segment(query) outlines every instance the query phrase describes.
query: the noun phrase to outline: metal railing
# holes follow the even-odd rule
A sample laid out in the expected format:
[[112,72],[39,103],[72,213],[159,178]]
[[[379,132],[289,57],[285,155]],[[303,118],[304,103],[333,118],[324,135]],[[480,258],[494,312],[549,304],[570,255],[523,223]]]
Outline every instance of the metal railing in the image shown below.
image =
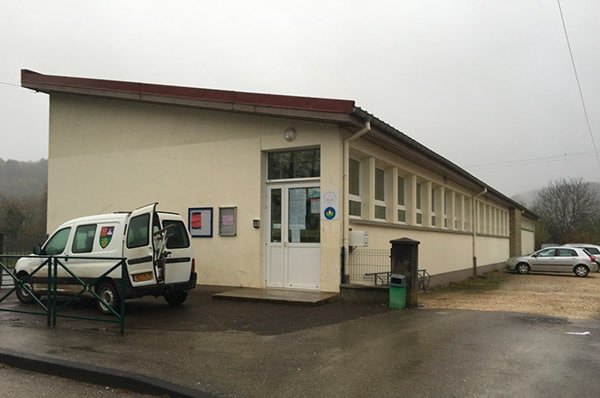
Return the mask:
[[372,249],[359,247],[348,252],[346,256],[346,270],[349,278],[348,283],[372,286],[389,285],[389,275],[391,267],[390,249]]
[[[345,268],[348,275],[348,283],[369,286],[388,286],[390,281],[391,269],[391,249],[372,249],[359,247],[354,249],[347,254],[345,260]],[[417,275],[417,285],[419,289],[424,291],[428,289],[431,278],[431,276],[427,269],[419,269]]]
[[[26,310],[19,307],[0,307],[0,311],[22,313],[46,316],[48,327],[55,327],[57,318],[65,318],[114,323],[118,323],[120,327],[120,334],[124,335],[125,309],[124,301],[127,272],[125,258],[111,257],[100,258],[96,257],[72,256],[68,257],[60,256],[29,256],[29,258],[38,258],[43,260],[27,277],[22,278],[15,273],[14,264],[18,258],[23,257],[19,255],[6,255],[0,254],[0,270],[3,282],[9,283],[0,285],[0,304],[6,304],[5,300],[12,295],[16,295],[17,289],[23,289],[38,306],[38,311]],[[91,297],[100,305],[107,309],[114,318],[105,318],[73,315],[62,312],[76,300],[85,295]],[[110,274],[120,267],[119,300],[119,311],[115,310],[101,297],[96,292],[96,286]],[[66,260],[116,261],[99,276],[95,278],[82,278],[74,273],[66,264]],[[69,284],[79,286],[80,290],[71,295],[63,302],[59,303],[58,298],[60,296],[58,287],[59,269],[63,270],[68,274]],[[47,299],[43,302],[33,288],[34,279],[37,286],[41,284],[48,286],[43,292]]]

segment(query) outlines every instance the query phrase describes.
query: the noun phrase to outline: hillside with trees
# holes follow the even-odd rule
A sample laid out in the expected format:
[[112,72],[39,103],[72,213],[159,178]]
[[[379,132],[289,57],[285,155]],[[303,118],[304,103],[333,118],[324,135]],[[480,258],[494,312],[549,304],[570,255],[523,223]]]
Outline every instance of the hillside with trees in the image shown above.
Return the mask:
[[47,177],[48,171],[47,160],[43,159],[36,162],[26,162],[11,160],[4,160],[0,158],[0,233],[3,237],[3,252],[24,251],[30,251],[34,245],[42,243],[46,235]]

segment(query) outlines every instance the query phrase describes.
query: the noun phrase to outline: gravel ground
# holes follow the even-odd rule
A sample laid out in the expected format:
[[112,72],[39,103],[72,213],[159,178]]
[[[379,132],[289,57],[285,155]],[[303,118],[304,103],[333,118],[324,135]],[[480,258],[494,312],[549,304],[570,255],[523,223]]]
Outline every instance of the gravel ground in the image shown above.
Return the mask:
[[518,312],[579,319],[600,319],[600,273],[591,273],[585,278],[576,277],[572,274],[535,274],[521,275],[504,272],[493,272],[493,273],[458,284],[453,284],[445,288],[429,290],[425,293],[420,294],[418,300],[419,305],[425,308],[452,309],[464,309],[486,311],[495,311]]

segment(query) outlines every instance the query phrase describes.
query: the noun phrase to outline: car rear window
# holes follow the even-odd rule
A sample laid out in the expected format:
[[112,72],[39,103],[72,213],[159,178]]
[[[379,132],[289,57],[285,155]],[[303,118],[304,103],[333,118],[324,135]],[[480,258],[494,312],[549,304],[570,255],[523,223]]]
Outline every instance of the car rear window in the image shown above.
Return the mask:
[[163,228],[167,228],[167,234],[168,238],[167,243],[167,248],[169,249],[186,248],[190,246],[190,244],[187,232],[186,227],[182,221],[174,220],[163,220]]

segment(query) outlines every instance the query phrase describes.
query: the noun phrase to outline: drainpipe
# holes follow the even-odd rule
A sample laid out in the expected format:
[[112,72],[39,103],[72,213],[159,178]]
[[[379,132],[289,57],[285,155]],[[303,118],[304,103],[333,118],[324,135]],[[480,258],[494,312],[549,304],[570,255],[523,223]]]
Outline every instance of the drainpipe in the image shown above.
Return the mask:
[[[347,249],[349,236],[349,208],[348,204],[349,188],[349,151],[350,143],[356,140],[371,131],[370,119],[367,119],[363,128],[344,140],[344,149],[343,157],[344,161],[343,180],[343,189],[344,191],[342,196],[344,212],[343,219],[343,247],[344,253],[348,253]],[[342,261],[341,280],[344,284],[345,272],[345,261]]]
[[472,196],[472,218],[471,216],[472,224],[472,249],[473,273],[473,277],[477,277],[477,266],[476,245],[477,231],[478,220],[475,219],[477,213],[475,210],[475,199],[483,194],[487,193],[487,187],[484,187],[483,191],[480,192]]

